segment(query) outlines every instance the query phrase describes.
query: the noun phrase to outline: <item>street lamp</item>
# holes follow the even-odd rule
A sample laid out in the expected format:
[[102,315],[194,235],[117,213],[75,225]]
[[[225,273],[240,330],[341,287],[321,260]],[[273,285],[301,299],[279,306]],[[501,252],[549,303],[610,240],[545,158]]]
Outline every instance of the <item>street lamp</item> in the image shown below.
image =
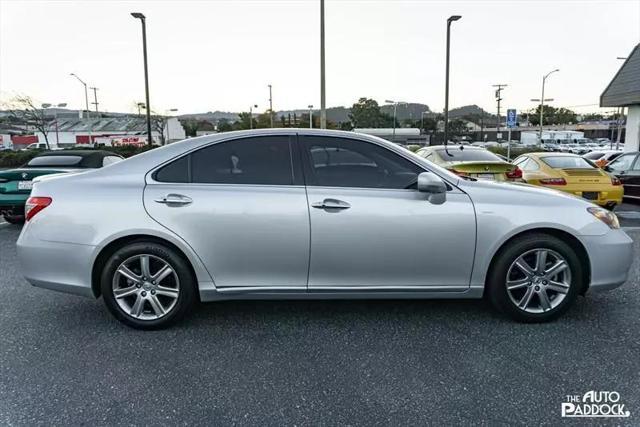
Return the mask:
[[146,102],[146,116],[147,126],[148,144],[151,145],[153,141],[152,142],[151,121],[151,111],[149,95],[148,72],[147,50],[146,33],[146,17],[142,13],[134,12],[130,14],[135,18],[140,20],[142,28],[143,49],[144,67],[145,88]]
[[326,129],[326,94],[325,71],[325,27],[324,4],[324,0],[320,0],[320,75],[321,79],[320,86],[320,129]]
[[251,106],[250,105],[249,118],[250,129],[253,129],[252,123],[253,121],[253,112],[252,114],[253,108],[257,108],[258,106],[259,105],[255,104]]
[[70,76],[72,76],[76,78],[84,87],[85,95],[85,110],[87,113],[87,118],[89,118],[89,112],[88,93],[87,84],[77,75],[74,73],[70,73]]
[[536,102],[540,101],[540,120],[539,143],[542,144],[543,124],[543,119],[544,101],[553,101],[553,98],[546,99],[544,98],[545,86],[546,79],[552,74],[561,70],[555,69],[543,76],[542,83],[542,93],[540,99],[531,99],[531,101]]
[[[60,148],[59,147],[59,138],[58,125],[57,110],[54,110],[55,131],[56,133],[56,147]],[[53,107],[59,108],[63,108],[67,106],[67,103],[59,103],[55,105],[53,105],[50,103],[45,103],[41,104],[42,109],[47,109]],[[48,144],[48,139],[47,135],[44,135],[46,143],[47,142]]]
[[394,143],[396,139],[396,126],[397,106],[400,104],[407,105],[407,103],[406,102],[402,102],[390,100],[385,100],[386,103],[395,105],[394,106],[393,123],[393,134],[392,139]]
[[446,64],[445,87],[445,97],[444,120],[444,143],[446,147],[448,140],[448,109],[449,87],[449,69],[450,47],[450,31],[451,23],[460,19],[461,19],[461,15],[452,15],[447,20],[446,48]]
[[309,104],[311,105],[308,105],[309,111],[309,122],[310,120],[309,128],[312,129],[313,127],[313,118],[312,113],[313,105]]

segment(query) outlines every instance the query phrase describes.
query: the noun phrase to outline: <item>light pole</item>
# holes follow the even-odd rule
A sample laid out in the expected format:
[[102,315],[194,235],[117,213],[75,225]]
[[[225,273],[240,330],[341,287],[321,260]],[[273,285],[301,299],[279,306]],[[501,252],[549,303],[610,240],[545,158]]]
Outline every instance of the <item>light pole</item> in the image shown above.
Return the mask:
[[[59,134],[58,129],[57,110],[54,110],[55,131],[56,133],[56,147],[59,148]],[[55,105],[53,105],[50,103],[44,103],[40,106],[44,109],[48,109]],[[67,104],[65,103],[59,103],[54,106],[57,108],[63,108],[67,106]],[[47,135],[43,135],[45,136],[45,140],[48,146],[48,139]]]
[[449,73],[450,51],[450,31],[451,23],[460,19],[461,19],[461,15],[452,15],[447,20],[446,48],[446,65],[445,88],[445,97],[444,120],[444,143],[446,147],[448,140],[448,112],[449,90]]
[[272,85],[270,84],[268,84],[269,92],[269,104],[270,124],[270,128],[273,128],[273,112],[272,93]]
[[543,126],[543,119],[544,101],[553,101],[553,98],[546,99],[544,98],[545,86],[546,79],[552,74],[561,70],[555,69],[543,76],[542,83],[542,91],[540,99],[532,99],[531,101],[537,102],[538,100],[540,103],[540,112],[539,117],[540,121],[539,128],[540,126],[539,135],[539,143],[542,144]]
[[313,127],[313,118],[312,113],[313,105],[309,104],[311,105],[308,105],[309,111],[309,119],[310,123],[309,124],[309,128],[312,129]]
[[[74,73],[70,73],[70,75],[74,77],[84,86],[85,98],[85,107],[86,109],[87,119],[91,119],[90,118],[89,111],[88,94],[87,85],[79,76]],[[90,120],[89,120],[88,127],[89,139],[89,143],[92,144],[93,143],[92,136],[92,126]]]
[[153,140],[152,141],[151,123],[151,112],[149,92],[148,75],[147,47],[146,34],[146,17],[142,13],[134,12],[130,14],[135,18],[140,20],[142,28],[143,49],[144,69],[145,86],[146,106],[146,113],[148,144],[152,146]]
[[257,108],[258,106],[259,105],[255,104],[251,106],[250,105],[249,115],[249,119],[250,129],[253,129],[252,122],[253,122],[253,118],[252,114],[253,108]]
[[407,105],[407,103],[405,102],[401,102],[390,100],[385,100],[386,103],[395,105],[394,106],[393,123],[393,134],[392,139],[394,143],[396,139],[396,124],[397,110],[397,106],[400,104]]
[[425,111],[421,112],[421,131],[425,130],[424,129],[424,115],[429,112],[428,111]]
[[320,74],[321,78],[320,87],[320,129],[326,129],[326,95],[325,72],[325,28],[324,5],[324,0],[320,0]]

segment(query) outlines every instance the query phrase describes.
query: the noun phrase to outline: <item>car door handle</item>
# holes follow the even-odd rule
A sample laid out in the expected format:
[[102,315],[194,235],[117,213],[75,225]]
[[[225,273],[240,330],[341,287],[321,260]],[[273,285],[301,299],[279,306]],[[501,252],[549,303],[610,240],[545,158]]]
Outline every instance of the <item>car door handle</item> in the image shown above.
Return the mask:
[[348,209],[352,206],[348,203],[340,200],[334,199],[325,199],[321,202],[316,202],[311,204],[312,207],[320,209]]
[[175,205],[181,206],[190,204],[194,201],[190,197],[179,194],[169,194],[159,199],[156,199],[155,202],[158,203],[165,204],[170,206]]

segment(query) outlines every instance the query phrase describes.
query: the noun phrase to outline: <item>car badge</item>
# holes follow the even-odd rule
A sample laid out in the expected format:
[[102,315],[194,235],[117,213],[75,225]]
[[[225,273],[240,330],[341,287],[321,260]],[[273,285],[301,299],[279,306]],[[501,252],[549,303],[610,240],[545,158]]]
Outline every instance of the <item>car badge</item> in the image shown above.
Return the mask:
[[489,171],[489,167],[487,166],[485,166],[485,171]]
[[22,178],[25,179],[28,177],[28,174],[25,172],[22,173]]

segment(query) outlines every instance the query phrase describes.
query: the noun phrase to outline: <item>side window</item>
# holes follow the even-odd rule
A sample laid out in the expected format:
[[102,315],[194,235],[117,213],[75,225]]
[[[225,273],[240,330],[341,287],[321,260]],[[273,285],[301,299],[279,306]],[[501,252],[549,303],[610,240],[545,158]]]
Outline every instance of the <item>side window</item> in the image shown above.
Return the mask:
[[417,180],[417,175],[423,171],[420,167],[405,159],[389,150],[371,143],[352,139],[316,136],[300,137],[303,142],[303,152],[307,174],[307,185],[341,187],[374,188],[403,189],[414,188]]
[[614,171],[625,171],[630,169],[636,157],[636,154],[627,154],[621,156],[609,164],[609,168]]
[[278,185],[293,185],[292,157],[290,149],[289,136],[267,136],[239,139],[215,144],[199,150],[191,154],[191,182],[196,183],[247,184]]
[[190,182],[190,156],[183,156],[183,157],[168,164],[157,171],[154,178],[157,181],[161,182],[182,183],[186,183]]
[[529,158],[527,162],[522,166],[522,169],[528,171],[535,171],[540,169],[539,164],[534,160],[530,158]]
[[529,159],[526,157],[520,157],[513,162],[513,164],[524,170],[525,166]]

